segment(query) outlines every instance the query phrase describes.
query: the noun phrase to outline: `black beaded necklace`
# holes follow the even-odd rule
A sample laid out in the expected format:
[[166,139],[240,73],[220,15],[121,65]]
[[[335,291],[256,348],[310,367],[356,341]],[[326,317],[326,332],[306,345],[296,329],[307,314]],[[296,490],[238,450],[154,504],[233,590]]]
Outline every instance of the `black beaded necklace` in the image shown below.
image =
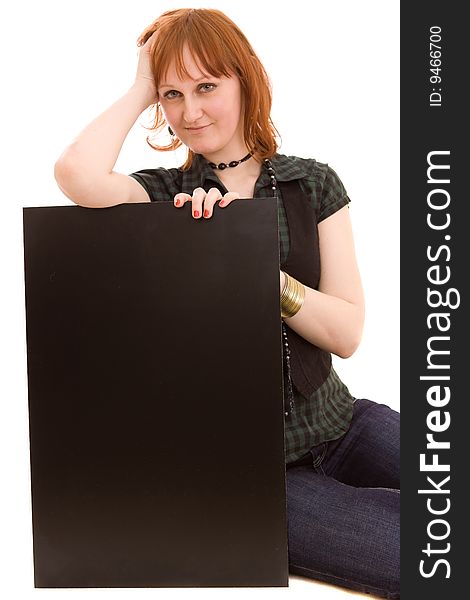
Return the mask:
[[211,168],[216,169],[223,170],[227,168],[233,168],[249,159],[253,154],[252,152],[249,152],[246,156],[241,159],[236,161],[232,161],[228,163],[224,163],[222,162],[218,164],[212,162],[208,162]]
[[[284,321],[282,320],[283,352],[283,360],[285,368],[284,373],[284,386],[287,391],[287,407],[285,401],[285,416],[287,416],[293,412],[294,408],[294,399],[290,360],[291,354],[288,341],[286,327]],[[271,187],[274,197],[278,198],[278,191],[275,171],[272,162],[266,158],[264,162],[271,180]]]
[[[209,166],[214,169],[223,170],[229,168],[233,168],[246,161],[253,156],[253,152],[250,152],[240,160],[232,161],[228,163],[221,162],[217,164],[213,162],[208,162]],[[264,162],[271,180],[272,189],[275,193],[274,194],[277,198],[277,183],[274,169],[272,163],[269,159],[265,159]]]
[[[285,416],[287,416],[293,412],[294,406],[294,401],[293,386],[292,382],[290,360],[291,354],[288,341],[285,323],[282,320],[283,351],[284,373],[284,387],[287,391],[287,404],[285,401]],[[271,188],[273,191],[273,196],[278,200],[278,190],[275,170],[270,159],[265,159],[264,163],[271,180]],[[232,161],[228,164],[222,162],[218,164],[209,162],[210,167],[221,170],[234,167],[249,159],[252,155],[252,151],[238,161]]]

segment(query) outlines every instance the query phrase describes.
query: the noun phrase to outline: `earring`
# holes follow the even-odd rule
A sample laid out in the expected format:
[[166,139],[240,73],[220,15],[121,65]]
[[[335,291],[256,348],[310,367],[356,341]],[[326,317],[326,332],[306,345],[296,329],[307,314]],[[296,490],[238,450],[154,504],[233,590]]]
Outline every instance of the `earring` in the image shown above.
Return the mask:
[[175,135],[173,131],[169,125],[168,124],[168,129],[170,136],[174,137]]

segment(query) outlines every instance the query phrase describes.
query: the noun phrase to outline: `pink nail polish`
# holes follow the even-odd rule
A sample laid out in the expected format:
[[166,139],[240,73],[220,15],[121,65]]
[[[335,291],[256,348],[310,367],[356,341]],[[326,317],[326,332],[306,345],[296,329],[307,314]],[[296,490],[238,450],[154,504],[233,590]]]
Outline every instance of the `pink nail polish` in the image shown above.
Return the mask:
[[219,204],[219,206],[223,207],[224,205],[225,207],[225,203],[224,201],[220,201]]
[[178,199],[176,199],[175,204],[177,206],[179,206],[180,202],[180,200]]
[[195,218],[198,218],[199,216],[199,211],[194,211],[194,213],[193,213]]
[[204,211],[204,217],[208,218],[207,217],[209,216],[209,212],[206,208]]

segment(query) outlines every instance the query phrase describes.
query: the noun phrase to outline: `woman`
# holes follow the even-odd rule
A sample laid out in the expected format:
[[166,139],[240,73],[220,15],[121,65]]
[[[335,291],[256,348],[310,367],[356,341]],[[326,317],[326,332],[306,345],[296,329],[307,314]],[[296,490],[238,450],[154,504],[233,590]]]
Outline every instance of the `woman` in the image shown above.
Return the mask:
[[[283,155],[277,152],[276,130],[270,118],[271,92],[267,74],[243,33],[219,10],[180,9],[164,13],[142,33],[138,40],[140,51],[135,81],[126,94],[90,124],[64,152],[56,164],[55,175],[62,192],[79,205],[92,207],[170,199],[178,209],[190,201],[193,218],[209,218],[236,200],[256,197],[277,198],[280,228],[280,281],[285,363],[285,431],[290,572],[390,598],[399,598],[399,414],[388,407],[363,399],[354,399],[331,366],[331,353],[346,359],[359,345],[364,319],[364,298],[355,256],[346,190],[333,168],[315,160]],[[169,143],[151,146],[160,151],[172,151],[183,144],[189,151],[182,169],[148,169],[127,175],[112,171],[126,136],[142,111],[155,104],[155,132],[168,129]]]

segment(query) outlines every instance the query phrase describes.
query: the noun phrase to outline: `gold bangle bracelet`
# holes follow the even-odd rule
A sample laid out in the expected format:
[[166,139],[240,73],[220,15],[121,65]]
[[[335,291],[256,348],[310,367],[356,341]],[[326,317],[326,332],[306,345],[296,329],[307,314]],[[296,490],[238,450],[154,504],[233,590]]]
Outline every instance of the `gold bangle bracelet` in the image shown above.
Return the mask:
[[303,305],[305,297],[305,287],[297,280],[284,272],[285,278],[285,284],[281,294],[280,303],[281,301],[281,318],[289,318],[295,315]]

